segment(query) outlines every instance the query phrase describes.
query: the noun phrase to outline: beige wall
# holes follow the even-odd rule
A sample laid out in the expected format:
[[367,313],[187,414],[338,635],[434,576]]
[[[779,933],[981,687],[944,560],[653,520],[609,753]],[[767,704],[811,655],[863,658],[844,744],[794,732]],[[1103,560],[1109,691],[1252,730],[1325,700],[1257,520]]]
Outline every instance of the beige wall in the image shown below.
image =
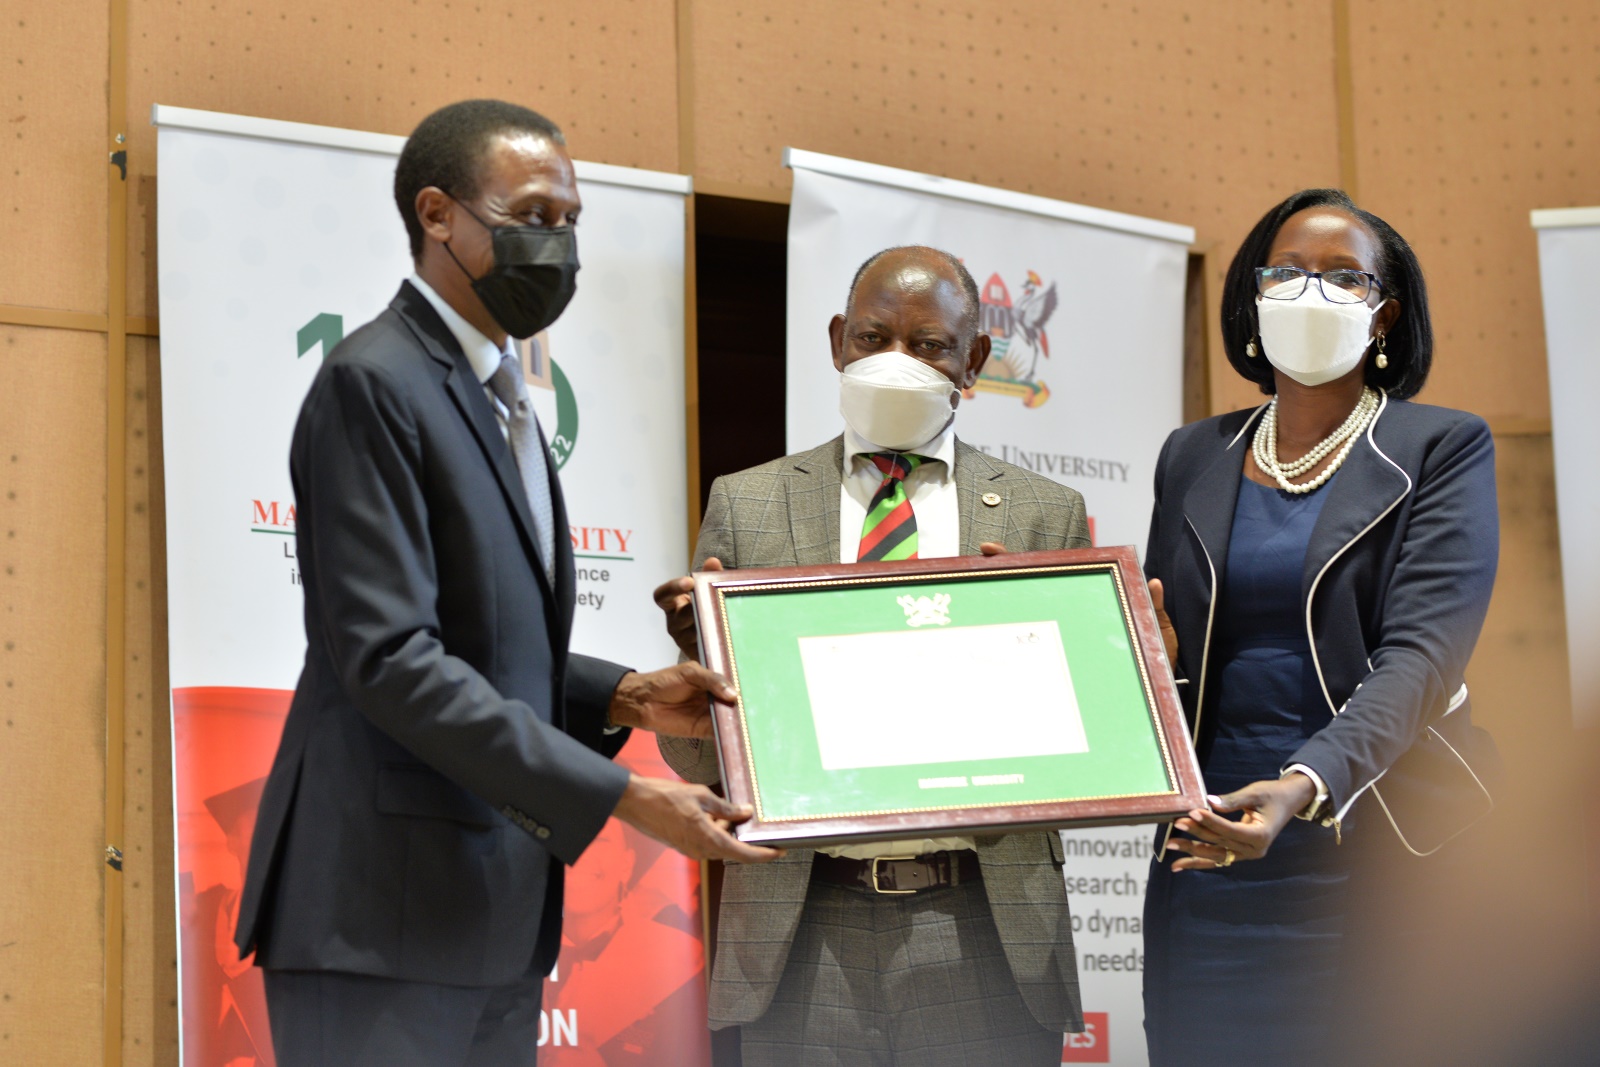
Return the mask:
[[[0,191],[0,382],[0,775],[10,799],[0,845],[10,875],[0,885],[0,960],[0,1061],[172,1063],[177,1049],[157,340],[109,329],[110,290],[125,291],[133,334],[158,334],[154,206],[158,167],[147,113],[154,102],[402,134],[437,104],[480,93],[524,100],[562,121],[580,158],[693,173],[702,191],[782,200],[789,185],[778,156],[787,144],[1194,224],[1214,305],[1223,269],[1245,231],[1272,202],[1300,187],[1351,182],[1360,200],[1412,239],[1430,276],[1441,351],[1426,399],[1486,414],[1500,437],[1503,574],[1471,678],[1482,718],[1499,733],[1513,777],[1502,826],[1571,800],[1565,670],[1535,243],[1526,211],[1600,201],[1600,10],[1583,0],[1512,9],[1482,0],[1399,5],[1363,0],[1288,0],[1227,4],[1056,2],[654,0],[391,2],[111,0],[0,3]],[[1543,913],[1565,922],[1582,901],[1553,837],[1518,842],[1518,865],[1485,881],[1512,893],[1538,882]],[[104,1042],[105,877],[121,879],[124,960],[111,959],[122,1032]],[[126,867],[120,876],[105,869],[107,775],[121,773]],[[1254,396],[1218,356],[1212,307],[1211,397],[1220,411]],[[128,134],[129,179],[109,184],[104,158],[116,130]],[[108,713],[125,729],[120,761],[105,754]],[[123,205],[128,217],[126,242],[109,243]],[[114,590],[125,598],[121,619],[106,619]],[[107,47],[125,18],[125,47]],[[126,101],[113,123],[107,97]]]
[[[105,750],[105,492],[107,339],[103,333],[0,324],[0,777],[4,815],[0,823],[0,976],[0,1063],[96,1062],[101,1055],[102,893]],[[107,12],[104,0],[67,0],[51,5],[6,3],[0,20],[0,239],[0,304],[35,305],[105,315],[107,284],[107,199],[104,167]]]
[[1550,409],[1534,232],[1528,223],[1528,209],[1600,202],[1600,7],[1592,3],[1509,5],[1481,0],[1428,4],[1386,4],[1373,0],[1355,0],[1351,7],[1357,175],[1363,203],[1387,219],[1414,244],[1427,273],[1439,346],[1438,369],[1425,399],[1475,411],[1515,428],[1547,428]]
[[425,115],[444,102],[474,96],[499,96],[522,101],[547,112],[561,124],[582,158],[653,169],[677,170],[675,8],[671,0],[586,0],[580,4],[493,2],[357,2],[330,4],[322,0],[197,4],[190,0],[130,0],[130,53],[127,121],[135,167],[130,171],[129,304],[132,314],[155,315],[156,274],[154,228],[155,134],[148,121],[151,104],[158,103],[404,135]]

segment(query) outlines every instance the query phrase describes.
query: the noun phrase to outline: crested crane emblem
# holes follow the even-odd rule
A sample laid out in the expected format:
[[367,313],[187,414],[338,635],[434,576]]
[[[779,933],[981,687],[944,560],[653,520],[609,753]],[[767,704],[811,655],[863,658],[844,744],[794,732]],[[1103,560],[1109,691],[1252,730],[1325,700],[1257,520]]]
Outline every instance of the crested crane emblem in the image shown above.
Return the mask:
[[1046,284],[1036,272],[1028,270],[1022,283],[1020,296],[1013,302],[1010,291],[998,272],[991,275],[980,293],[981,326],[992,338],[992,354],[985,372],[979,376],[972,392],[989,392],[1018,397],[1029,408],[1039,407],[1049,398],[1050,390],[1038,376],[1041,359],[1050,359],[1051,353],[1046,326],[1060,303],[1055,281]]
[[896,600],[905,612],[907,625],[914,628],[929,625],[945,626],[949,623],[949,609],[951,598],[949,594],[936,594],[931,597],[926,595],[917,597],[902,595]]

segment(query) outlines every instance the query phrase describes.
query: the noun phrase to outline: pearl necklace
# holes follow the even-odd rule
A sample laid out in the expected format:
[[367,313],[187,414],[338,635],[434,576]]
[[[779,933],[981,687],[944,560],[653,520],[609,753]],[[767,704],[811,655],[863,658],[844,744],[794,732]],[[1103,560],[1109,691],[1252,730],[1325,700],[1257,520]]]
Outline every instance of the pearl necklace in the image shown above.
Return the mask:
[[[1310,493],[1321,487],[1336,473],[1374,417],[1379,407],[1379,394],[1370,387],[1364,387],[1356,406],[1340,426],[1299,459],[1286,463],[1278,462],[1277,435],[1277,413],[1278,398],[1274,397],[1263,416],[1253,439],[1253,453],[1257,466],[1275,479],[1281,489],[1292,494]],[[1337,452],[1322,473],[1308,483],[1294,484],[1290,479],[1303,477],[1337,448]]]

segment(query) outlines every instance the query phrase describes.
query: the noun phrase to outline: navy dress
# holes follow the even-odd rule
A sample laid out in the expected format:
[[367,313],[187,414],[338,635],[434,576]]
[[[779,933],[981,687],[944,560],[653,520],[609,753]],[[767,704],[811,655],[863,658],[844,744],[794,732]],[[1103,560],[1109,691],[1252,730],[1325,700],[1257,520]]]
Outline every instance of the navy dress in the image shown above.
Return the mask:
[[[1328,1049],[1329,997],[1336,986],[1342,951],[1351,850],[1337,846],[1333,831],[1299,819],[1291,820],[1264,858],[1221,869],[1171,872],[1177,852],[1152,865],[1145,914],[1146,966],[1145,977],[1146,1028],[1153,1066],[1267,1063],[1282,1055],[1300,1063],[1317,1059]],[[1258,780],[1273,780],[1307,738],[1332,719],[1312,665],[1302,598],[1303,571],[1309,538],[1328,492],[1293,495],[1243,479],[1236,504],[1212,649],[1216,695],[1203,712],[1216,728],[1201,757],[1207,792],[1220,796]]]

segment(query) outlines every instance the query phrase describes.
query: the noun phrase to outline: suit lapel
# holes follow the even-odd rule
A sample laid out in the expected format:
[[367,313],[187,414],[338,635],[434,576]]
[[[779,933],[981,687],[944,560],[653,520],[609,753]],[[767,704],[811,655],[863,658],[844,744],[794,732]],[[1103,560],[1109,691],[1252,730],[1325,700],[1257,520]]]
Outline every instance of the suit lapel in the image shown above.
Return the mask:
[[[960,529],[960,555],[972,556],[981,554],[980,544],[987,541],[1005,544],[1010,502],[1003,483],[1005,471],[986,454],[956,439],[955,444],[955,471]],[[991,492],[1000,496],[1000,504],[993,506],[980,506],[983,494]],[[1007,544],[1007,548],[1013,551],[1021,550],[1017,545]]]
[[[554,561],[552,569],[555,578],[554,603],[562,637],[562,647],[566,647],[571,635],[575,610],[575,562],[563,493],[552,455],[547,467],[553,506],[552,519],[554,527]],[[546,455],[550,454],[540,426],[541,447],[546,447]]]
[[1209,574],[1194,568],[1183,568],[1179,573],[1163,577],[1164,582],[1173,583],[1166,595],[1167,603],[1191,616],[1185,620],[1185,632],[1205,632],[1213,600],[1223,587],[1232,523],[1245,461],[1251,442],[1250,431],[1265,405],[1246,421],[1245,425],[1205,467],[1189,488],[1182,502],[1182,511],[1191,536],[1198,540],[1210,565]]
[[842,490],[843,435],[795,458],[793,473],[784,481],[797,565],[821,565],[838,563],[840,559],[840,497]]
[[1388,401],[1386,396],[1368,431],[1357,443],[1336,475],[1323,491],[1329,494],[1314,526],[1308,546],[1304,567],[1302,599],[1308,603],[1313,584],[1334,558],[1365,533],[1411,490],[1411,480],[1399,467],[1387,459],[1374,444]]
[[[547,596],[556,599],[538,557],[533,519],[519,471],[488,399],[455,338],[427,300],[408,283],[403,283],[400,292],[390,305],[409,326],[432,358],[445,368],[444,388],[471,429],[496,477],[516,520],[525,551]],[[557,526],[557,543],[564,528],[563,519]],[[553,491],[559,499],[559,488],[553,484]]]

